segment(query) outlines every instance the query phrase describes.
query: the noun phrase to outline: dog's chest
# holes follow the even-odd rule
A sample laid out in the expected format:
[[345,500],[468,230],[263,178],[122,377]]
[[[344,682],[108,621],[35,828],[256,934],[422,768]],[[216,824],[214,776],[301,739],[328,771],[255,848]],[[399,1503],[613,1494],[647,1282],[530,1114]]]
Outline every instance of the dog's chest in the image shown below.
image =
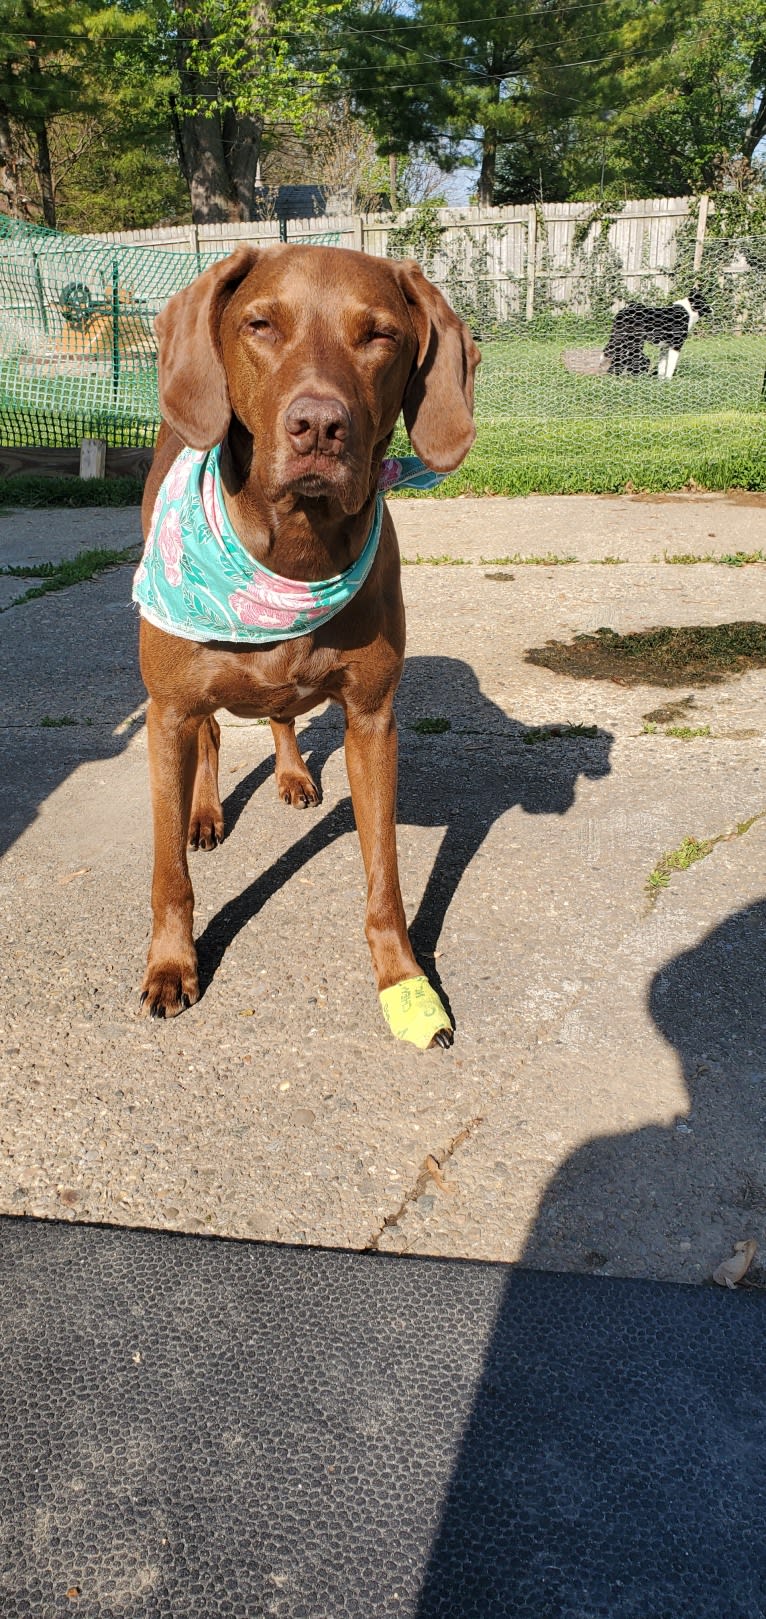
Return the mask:
[[322,701],[337,695],[339,671],[324,649],[299,649],[289,643],[269,649],[229,652],[207,649],[209,664],[206,684],[209,697],[217,707],[225,708],[240,717],[271,717],[288,719],[306,712]]

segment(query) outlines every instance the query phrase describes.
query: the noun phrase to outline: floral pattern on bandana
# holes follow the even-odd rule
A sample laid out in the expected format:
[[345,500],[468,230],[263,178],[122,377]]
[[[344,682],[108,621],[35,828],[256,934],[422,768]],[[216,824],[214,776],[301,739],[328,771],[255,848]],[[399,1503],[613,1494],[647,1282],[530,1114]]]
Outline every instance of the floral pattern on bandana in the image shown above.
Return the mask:
[[364,583],[375,559],[381,531],[384,493],[397,486],[428,490],[442,482],[442,475],[429,471],[417,457],[390,458],[382,463],[370,533],[360,556],[347,570],[325,581],[303,582],[276,575],[253,558],[238,539],[227,515],[220,481],[220,445],[208,452],[185,448],[176,459],[158,491],[143,555],[133,581],[133,597],[143,618],[172,634],[199,642],[220,641],[253,645],[302,636],[326,623],[353,599]]

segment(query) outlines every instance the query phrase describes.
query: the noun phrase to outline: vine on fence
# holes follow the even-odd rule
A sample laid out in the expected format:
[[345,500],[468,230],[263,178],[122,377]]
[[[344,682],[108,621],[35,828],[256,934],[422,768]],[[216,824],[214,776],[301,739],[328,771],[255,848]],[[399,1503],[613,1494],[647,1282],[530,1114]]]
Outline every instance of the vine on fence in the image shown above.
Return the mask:
[[[610,240],[610,230],[622,211],[621,207],[611,202],[602,201],[594,205],[589,215],[576,222],[573,234],[573,267],[575,271],[574,300],[578,306],[586,307],[595,320],[605,320],[628,296],[622,260]],[[588,241],[593,231],[595,235],[588,251]]]
[[438,220],[439,202],[433,199],[426,199],[414,208],[409,219],[398,225],[389,228],[387,240],[387,256],[393,258],[415,257],[426,275],[432,275],[445,230]]
[[688,217],[680,225],[675,238],[676,252],[671,297],[686,297],[693,286],[699,287],[714,311],[708,328],[722,331],[753,332],[766,330],[766,194],[749,187],[718,192],[711,196],[701,260],[695,271],[700,198],[691,200]]
[[[497,334],[507,311],[500,306],[500,300],[507,303],[511,287],[511,277],[505,287],[499,287],[492,276],[489,263],[489,247],[486,232],[480,233],[467,229],[459,242],[457,251],[452,254],[447,271],[446,286],[447,295],[456,311],[467,324],[476,338],[485,339]],[[491,231],[496,235],[503,230],[503,226],[493,226]]]
[[[476,337],[488,337],[498,330],[499,314],[496,286],[490,271],[487,234],[476,233],[467,226],[445,257],[444,282],[447,294],[455,310],[467,323]],[[444,247],[445,228],[438,219],[439,202],[426,200],[417,205],[408,219],[388,230],[387,255],[396,258],[410,256],[415,257],[426,275],[433,277],[438,271],[438,258]],[[491,226],[493,235],[503,234],[503,225]]]

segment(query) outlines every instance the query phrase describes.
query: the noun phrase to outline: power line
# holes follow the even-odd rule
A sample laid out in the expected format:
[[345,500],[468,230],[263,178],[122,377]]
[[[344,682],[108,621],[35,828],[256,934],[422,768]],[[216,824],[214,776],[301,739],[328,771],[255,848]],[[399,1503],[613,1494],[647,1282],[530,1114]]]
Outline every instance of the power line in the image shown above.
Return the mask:
[[[479,64],[472,66],[466,57],[459,63],[440,58],[441,65],[453,67],[454,75],[463,80],[467,87],[481,88],[527,78],[534,67],[541,65],[539,59],[533,56],[523,68],[493,72]],[[597,67],[603,63],[618,61],[630,62],[657,57],[656,49],[620,49],[590,57],[583,57],[563,62],[549,62],[544,66],[547,73],[565,72],[576,68]],[[386,90],[392,92],[405,92],[431,88],[434,82],[431,78],[424,80],[404,80],[398,83],[386,82]],[[297,80],[292,87],[296,94],[308,94],[328,89],[328,83],[319,79]],[[204,101],[227,103],[232,99],[223,88],[212,92],[196,91],[188,98],[198,103]],[[370,83],[351,82],[343,77],[338,87],[341,92],[346,91],[351,95],[362,94],[372,88]],[[540,88],[539,94],[558,95],[557,91],[544,91]],[[561,100],[573,99],[562,94]],[[381,70],[370,68],[371,72]]]
[[[579,67],[596,66],[603,62],[619,59],[632,60],[656,56],[656,51],[643,49],[627,50],[621,49],[598,56],[581,58],[566,62],[547,64],[547,72],[557,72]],[[511,79],[523,79],[527,77],[532,63],[524,69],[493,73],[488,71],[479,73],[466,68],[461,70],[469,83],[484,85],[495,83],[500,84]],[[404,91],[432,87],[433,79],[418,81],[407,81],[397,84],[386,81],[386,91]],[[318,80],[304,80],[296,83],[294,87],[298,93],[324,89],[324,85]],[[200,93],[192,98],[198,100],[206,99],[219,100],[216,94]],[[350,91],[366,90],[369,86],[345,84]]]
[[[468,18],[453,22],[445,21],[438,25],[439,30],[464,30],[476,24],[487,25],[497,22],[505,22],[516,17],[555,21],[574,12],[601,10],[606,6],[615,4],[617,0],[577,0],[574,4],[559,7],[555,10],[548,10],[540,6],[509,9],[505,12],[487,17]],[[58,40],[94,44],[116,42],[104,34],[100,40],[92,35],[49,31],[41,32],[31,27],[25,30],[5,29],[0,23],[0,37],[25,39],[35,43],[50,40]],[[371,29],[357,28],[348,21],[344,26],[357,37],[378,39],[382,43],[397,45],[401,43]],[[168,38],[174,43],[211,44],[211,39],[207,35],[168,33]],[[405,34],[425,30],[434,31],[434,24],[412,22],[398,14],[390,14],[395,16]],[[304,41],[307,37],[305,32],[287,30],[279,37]],[[142,30],[136,29],[125,32],[124,38],[130,40],[137,38]],[[337,57],[337,48],[321,50],[319,54]],[[639,4],[638,11],[644,9]]]
[[[439,29],[464,29],[475,24],[486,24],[505,21],[516,16],[556,18],[574,11],[598,9],[607,4],[614,4],[616,0],[576,0],[575,4],[559,7],[555,10],[547,10],[540,6],[508,9],[502,13],[487,17],[466,18],[454,22],[444,21],[439,23]],[[393,14],[403,26],[406,32],[414,32],[425,29],[434,30],[434,23],[412,22],[398,14]],[[359,35],[367,33],[366,29],[354,29],[353,24],[347,22],[346,26]]]

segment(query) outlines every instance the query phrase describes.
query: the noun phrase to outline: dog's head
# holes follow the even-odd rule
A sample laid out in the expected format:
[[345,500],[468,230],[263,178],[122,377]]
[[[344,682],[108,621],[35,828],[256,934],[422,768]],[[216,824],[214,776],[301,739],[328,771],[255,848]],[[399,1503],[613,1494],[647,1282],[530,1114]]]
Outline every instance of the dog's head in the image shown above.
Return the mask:
[[711,307],[704,295],[698,288],[694,288],[689,296],[689,303],[699,318],[706,318],[711,316],[713,312]]
[[243,246],[172,298],[154,322],[159,341],[159,381],[162,416],[187,445],[206,450],[223,439],[234,416],[252,438],[252,465],[267,498],[331,496],[349,513],[359,510],[368,496],[401,409],[415,451],[432,470],[450,472],[462,462],[476,436],[472,418],[474,372],[481,356],[468,330],[414,261],[389,261],[342,249],[281,246],[263,251]]

